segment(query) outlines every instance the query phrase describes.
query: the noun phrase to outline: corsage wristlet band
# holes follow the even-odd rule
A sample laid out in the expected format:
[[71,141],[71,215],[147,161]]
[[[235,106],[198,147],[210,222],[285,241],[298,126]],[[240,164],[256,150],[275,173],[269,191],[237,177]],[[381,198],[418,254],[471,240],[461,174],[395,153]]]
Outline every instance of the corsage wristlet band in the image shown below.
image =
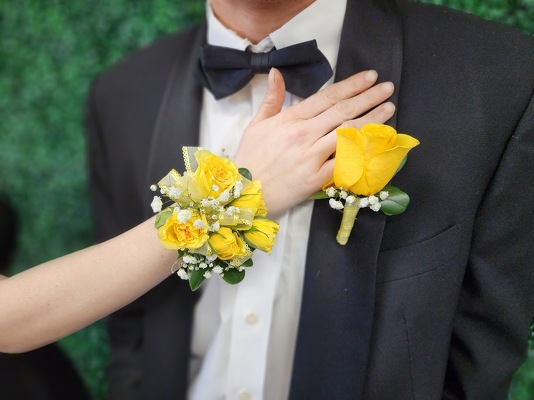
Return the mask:
[[[210,278],[214,273],[220,275],[227,283],[236,284],[243,280],[246,267],[253,266],[252,253],[255,249],[270,253],[280,226],[266,217],[267,211],[263,198],[260,181],[253,181],[248,170],[237,167],[234,163],[226,158],[217,156],[201,148],[183,147],[183,153],[186,170],[182,175],[173,169],[156,185],[150,187],[154,192],[159,187],[162,197],[155,195],[151,205],[153,210],[159,213],[155,223],[159,238],[165,248],[178,251],[177,273],[183,280],[188,280],[192,290],[198,289],[205,279]],[[167,204],[165,209],[162,196]]]

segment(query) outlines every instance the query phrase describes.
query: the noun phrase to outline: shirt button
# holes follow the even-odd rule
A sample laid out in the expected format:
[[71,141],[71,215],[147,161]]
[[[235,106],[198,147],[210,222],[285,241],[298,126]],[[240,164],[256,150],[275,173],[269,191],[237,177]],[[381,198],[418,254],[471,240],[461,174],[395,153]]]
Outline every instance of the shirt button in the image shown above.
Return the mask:
[[245,389],[241,389],[238,394],[238,399],[241,400],[251,400],[253,396],[252,397],[252,393],[249,390]]
[[259,316],[255,313],[253,312],[249,312],[245,317],[245,321],[247,324],[252,326],[253,325],[257,324],[259,320]]

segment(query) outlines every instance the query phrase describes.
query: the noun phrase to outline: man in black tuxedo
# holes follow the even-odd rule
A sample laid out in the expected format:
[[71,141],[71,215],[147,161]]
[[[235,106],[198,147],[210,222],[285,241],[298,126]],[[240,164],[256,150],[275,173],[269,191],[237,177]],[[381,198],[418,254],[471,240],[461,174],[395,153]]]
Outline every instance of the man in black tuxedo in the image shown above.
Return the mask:
[[[530,257],[534,252],[530,222],[534,220],[532,183],[534,167],[534,39],[515,30],[439,7],[388,0],[347,0],[334,70],[337,81],[363,70],[375,69],[382,81],[393,81],[396,89],[392,99],[398,111],[387,123],[418,138],[421,143],[393,182],[412,198],[406,213],[393,217],[362,210],[349,242],[343,248],[334,241],[340,220],[324,201],[313,204],[292,375],[287,390],[291,399],[333,398],[396,399],[505,399],[512,374],[526,357],[529,326],[534,314],[534,279]],[[200,132],[209,120],[201,112],[210,94],[200,86],[198,53],[211,29],[204,24],[161,40],[115,65],[95,82],[88,104],[88,133],[92,196],[100,240],[113,236],[148,218],[151,194],[146,188],[178,164],[181,145],[198,145]],[[192,321],[198,296],[173,276],[157,288],[110,318],[112,355],[111,374],[112,398],[176,399],[186,397],[192,337]],[[211,0],[212,18],[254,44],[322,1]],[[324,23],[308,33],[308,40],[314,39]],[[266,384],[265,398],[275,398]],[[242,390],[242,399],[252,394]]]

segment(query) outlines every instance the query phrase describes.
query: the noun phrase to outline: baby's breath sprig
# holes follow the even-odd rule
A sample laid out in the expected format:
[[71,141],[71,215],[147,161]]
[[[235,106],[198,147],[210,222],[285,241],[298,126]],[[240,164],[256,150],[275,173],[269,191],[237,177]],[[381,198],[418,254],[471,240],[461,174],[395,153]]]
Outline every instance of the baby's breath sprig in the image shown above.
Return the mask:
[[[346,244],[356,220],[357,215],[360,209],[369,207],[372,211],[377,212],[381,210],[387,215],[399,214],[405,210],[409,202],[409,198],[406,194],[395,187],[387,187],[375,195],[365,196],[359,196],[341,187],[339,188],[332,186],[327,188],[324,192],[329,199],[329,204],[332,209],[342,211],[343,215],[339,230],[336,239],[342,245]],[[394,194],[390,198],[390,190]]]

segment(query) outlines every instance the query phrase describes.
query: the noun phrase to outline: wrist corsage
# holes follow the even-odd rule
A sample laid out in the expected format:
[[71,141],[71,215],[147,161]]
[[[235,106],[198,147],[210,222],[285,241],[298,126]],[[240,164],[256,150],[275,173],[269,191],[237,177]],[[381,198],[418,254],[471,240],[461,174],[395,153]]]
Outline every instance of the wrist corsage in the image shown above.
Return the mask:
[[151,204],[153,211],[159,213],[155,222],[159,238],[165,248],[178,251],[177,269],[175,271],[181,279],[188,280],[192,290],[198,289],[205,279],[217,274],[230,284],[240,283],[245,275],[245,269],[253,265],[252,256],[254,248],[270,254],[280,225],[266,217],[267,211],[263,198],[260,181],[253,181],[248,170],[236,167],[234,163],[226,158],[217,156],[206,150],[199,148],[183,147],[183,153],[186,169],[183,175],[172,169],[158,184],[150,188],[155,191],[159,187],[160,192],[168,205],[163,209],[164,203],[161,196],[155,196]]
[[399,134],[390,126],[379,124],[367,124],[360,129],[354,128],[338,128],[333,178],[328,184],[323,187],[323,191],[313,196],[314,199],[329,198],[330,207],[343,212],[341,225],[336,237],[337,242],[345,246],[348,240],[360,208],[369,208],[376,212],[381,211],[388,215],[394,215],[404,212],[409,202],[409,196],[399,189],[393,186],[386,186],[391,179],[402,167],[406,161],[407,154],[411,149],[419,144],[418,140],[406,134]]

